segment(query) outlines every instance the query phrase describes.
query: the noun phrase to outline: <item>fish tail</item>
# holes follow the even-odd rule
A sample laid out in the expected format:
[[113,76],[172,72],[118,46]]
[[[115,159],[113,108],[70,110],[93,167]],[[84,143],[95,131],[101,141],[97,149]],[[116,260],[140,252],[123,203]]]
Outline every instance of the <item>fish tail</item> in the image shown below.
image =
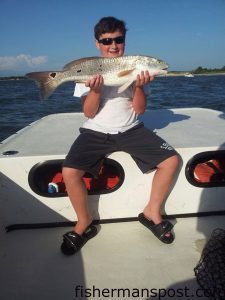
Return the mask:
[[35,80],[38,85],[40,89],[40,93],[41,99],[47,99],[55,90],[62,82],[62,81],[59,74],[62,72],[47,71],[45,72],[33,72],[26,74],[26,78],[27,77],[30,79]]

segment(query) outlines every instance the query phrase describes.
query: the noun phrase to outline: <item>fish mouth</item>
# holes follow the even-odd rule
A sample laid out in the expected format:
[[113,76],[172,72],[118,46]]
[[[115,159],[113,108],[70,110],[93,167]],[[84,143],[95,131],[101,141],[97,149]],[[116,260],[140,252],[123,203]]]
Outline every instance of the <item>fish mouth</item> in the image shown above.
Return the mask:
[[169,67],[169,65],[167,64],[163,64],[161,67],[161,68],[163,71],[167,71]]
[[168,65],[164,65],[159,67],[161,68],[160,69],[163,71],[167,71],[169,67]]

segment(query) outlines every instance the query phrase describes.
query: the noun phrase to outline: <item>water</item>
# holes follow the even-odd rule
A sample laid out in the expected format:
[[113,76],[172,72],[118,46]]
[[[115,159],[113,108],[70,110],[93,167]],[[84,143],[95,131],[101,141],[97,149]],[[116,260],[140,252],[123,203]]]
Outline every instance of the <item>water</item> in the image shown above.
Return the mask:
[[[46,101],[40,101],[38,88],[33,81],[28,80],[0,81],[0,141],[1,141],[22,128],[42,117],[53,113],[74,112],[81,112],[82,108],[79,100],[73,97],[74,84],[71,82],[65,84],[58,88],[54,94]],[[225,76],[195,76],[194,78],[176,77],[157,78],[151,83],[147,106],[148,109],[173,108],[198,107],[215,109],[225,112]]]

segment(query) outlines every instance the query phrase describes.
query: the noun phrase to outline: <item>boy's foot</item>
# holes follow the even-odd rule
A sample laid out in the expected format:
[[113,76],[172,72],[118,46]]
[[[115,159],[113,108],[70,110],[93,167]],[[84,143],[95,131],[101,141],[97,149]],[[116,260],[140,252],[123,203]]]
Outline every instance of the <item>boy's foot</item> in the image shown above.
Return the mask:
[[97,235],[97,228],[93,225],[92,224],[87,227],[86,231],[82,234],[81,235],[73,231],[68,232],[63,235],[63,242],[61,246],[61,251],[66,255],[71,255],[77,252],[84,246],[87,241]]
[[156,224],[151,220],[145,217],[143,213],[141,213],[140,215],[139,213],[138,219],[142,224],[152,231],[152,232],[158,239],[164,243],[170,244],[171,243],[174,241],[174,237],[171,231],[173,227],[173,225],[168,221],[164,221],[160,222],[162,223]]

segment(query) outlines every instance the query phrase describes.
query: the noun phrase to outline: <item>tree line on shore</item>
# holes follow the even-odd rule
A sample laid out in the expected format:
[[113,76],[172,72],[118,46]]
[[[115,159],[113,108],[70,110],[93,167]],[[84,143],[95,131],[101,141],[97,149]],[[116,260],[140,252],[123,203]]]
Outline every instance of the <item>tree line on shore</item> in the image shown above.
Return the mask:
[[19,80],[28,79],[26,77],[22,76],[3,76],[5,77],[0,77],[0,80]]
[[199,66],[199,67],[191,72],[194,74],[202,74],[217,73],[225,73],[225,66],[219,69],[218,68],[210,69]]

